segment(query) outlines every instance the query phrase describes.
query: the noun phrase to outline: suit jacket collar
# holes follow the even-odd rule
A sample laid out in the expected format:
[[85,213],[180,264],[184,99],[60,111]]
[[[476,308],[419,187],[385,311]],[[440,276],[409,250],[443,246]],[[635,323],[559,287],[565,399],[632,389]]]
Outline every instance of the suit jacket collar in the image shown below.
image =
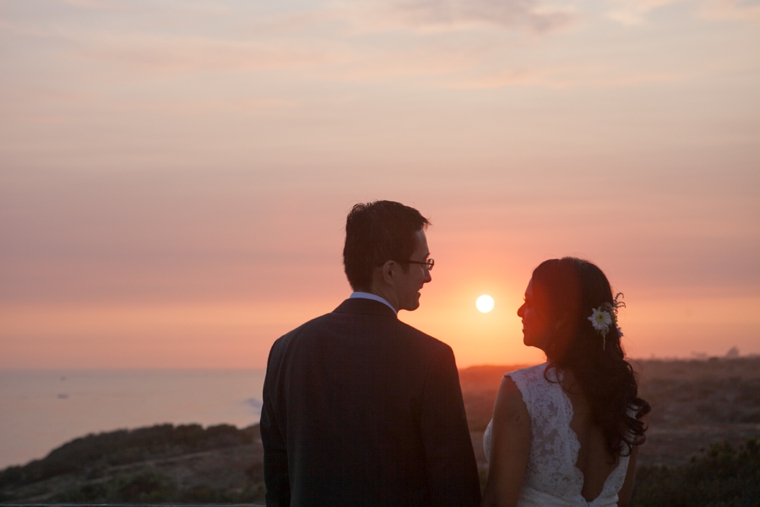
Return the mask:
[[370,315],[385,316],[396,319],[398,317],[391,308],[380,302],[368,299],[360,298],[355,298],[351,299],[347,299],[340,304],[334,311],[336,313],[344,313]]

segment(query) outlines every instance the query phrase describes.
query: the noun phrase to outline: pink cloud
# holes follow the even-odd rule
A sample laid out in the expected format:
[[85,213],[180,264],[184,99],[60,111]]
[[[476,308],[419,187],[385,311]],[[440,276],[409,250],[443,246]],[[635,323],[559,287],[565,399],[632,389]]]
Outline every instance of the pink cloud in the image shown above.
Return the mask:
[[332,58],[323,51],[296,45],[278,45],[271,42],[264,44],[246,41],[231,41],[218,39],[158,36],[128,36],[122,35],[118,37],[102,37],[96,42],[92,40],[83,41],[82,48],[77,52],[81,57],[103,61],[126,66],[141,72],[167,72],[220,71],[249,71],[302,66],[323,65],[330,62]]
[[747,21],[760,23],[760,4],[747,2],[743,2],[740,0],[707,0],[703,5],[700,14],[709,19],[723,19]]
[[61,3],[71,6],[79,8],[97,10],[112,10],[121,8],[120,2],[105,0],[61,0]]
[[179,116],[189,116],[209,114],[216,114],[255,115],[277,110],[297,108],[298,104],[294,101],[271,97],[258,99],[202,100],[167,100],[133,101],[122,104],[119,109],[125,111],[144,111],[157,112],[168,115]]
[[480,75],[469,79],[463,79],[453,84],[452,88],[471,89],[492,89],[518,85],[537,86],[552,88],[587,87],[612,87],[629,86],[650,83],[676,82],[687,77],[674,72],[649,72],[621,71],[613,68],[596,66],[568,66],[564,67],[525,68]]
[[396,0],[390,3],[384,2],[361,4],[353,9],[353,20],[362,19],[362,10],[368,18],[362,21],[365,25],[387,30],[404,29],[425,32],[464,30],[475,28],[490,27],[501,29],[525,29],[537,33],[545,33],[564,28],[575,20],[575,14],[569,10],[549,9],[537,0]]
[[662,6],[682,2],[691,2],[697,5],[699,15],[704,18],[714,20],[730,20],[760,22],[760,5],[754,4],[740,0],[610,0],[615,7],[608,13],[608,17],[614,20],[627,25],[635,25],[644,22],[650,12]]

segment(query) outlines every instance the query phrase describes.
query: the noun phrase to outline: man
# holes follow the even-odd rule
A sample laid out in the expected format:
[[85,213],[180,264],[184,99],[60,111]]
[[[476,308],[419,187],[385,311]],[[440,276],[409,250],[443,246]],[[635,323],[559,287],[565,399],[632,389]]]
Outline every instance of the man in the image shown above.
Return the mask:
[[417,210],[395,202],[379,201],[354,206],[347,219],[343,266],[354,294],[331,313],[315,319],[279,338],[271,349],[264,387],[264,402],[260,425],[265,454],[264,469],[268,506],[477,506],[480,498],[479,482],[453,354],[449,346],[397,320],[398,310],[412,311],[419,307],[420,289],[430,280],[432,266],[424,230],[429,223]]

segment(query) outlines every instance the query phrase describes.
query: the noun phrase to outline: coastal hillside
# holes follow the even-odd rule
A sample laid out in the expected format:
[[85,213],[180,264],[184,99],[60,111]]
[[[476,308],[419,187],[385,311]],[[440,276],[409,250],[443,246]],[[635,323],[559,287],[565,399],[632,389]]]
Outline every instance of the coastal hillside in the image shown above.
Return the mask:
[[[263,453],[257,424],[241,430],[227,424],[205,428],[198,425],[165,425],[89,435],[73,440],[52,451],[45,458],[20,466],[9,467],[0,473],[0,502],[27,503],[121,503],[170,502],[193,503],[250,503],[263,500]],[[652,405],[646,443],[641,449],[634,505],[754,505],[760,482],[760,451],[754,439],[760,438],[760,357],[682,361],[644,360],[633,364],[640,377],[640,395]],[[482,478],[486,479],[487,463],[482,447],[482,435],[491,417],[494,400],[503,374],[523,366],[478,366],[460,370],[460,377],[471,436]],[[694,477],[701,477],[702,490],[690,486]]]
[[199,425],[176,426],[165,424],[131,430],[122,430],[77,438],[54,450],[44,458],[22,466],[9,467],[0,473],[0,502],[49,503],[150,503],[171,502],[194,503],[249,503],[263,498],[263,453],[257,424],[241,430],[227,424],[203,428]]

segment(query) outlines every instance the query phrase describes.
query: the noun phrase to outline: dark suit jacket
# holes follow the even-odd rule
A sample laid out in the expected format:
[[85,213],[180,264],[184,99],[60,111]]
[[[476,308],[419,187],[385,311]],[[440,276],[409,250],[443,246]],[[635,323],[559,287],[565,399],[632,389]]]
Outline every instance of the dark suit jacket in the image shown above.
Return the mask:
[[265,455],[264,468],[268,506],[274,506],[477,506],[480,498],[479,479],[465,414],[454,356],[449,346],[399,321],[392,310],[382,303],[365,299],[348,299],[331,313],[312,320],[277,340],[271,349],[264,387],[264,401],[260,426]]

